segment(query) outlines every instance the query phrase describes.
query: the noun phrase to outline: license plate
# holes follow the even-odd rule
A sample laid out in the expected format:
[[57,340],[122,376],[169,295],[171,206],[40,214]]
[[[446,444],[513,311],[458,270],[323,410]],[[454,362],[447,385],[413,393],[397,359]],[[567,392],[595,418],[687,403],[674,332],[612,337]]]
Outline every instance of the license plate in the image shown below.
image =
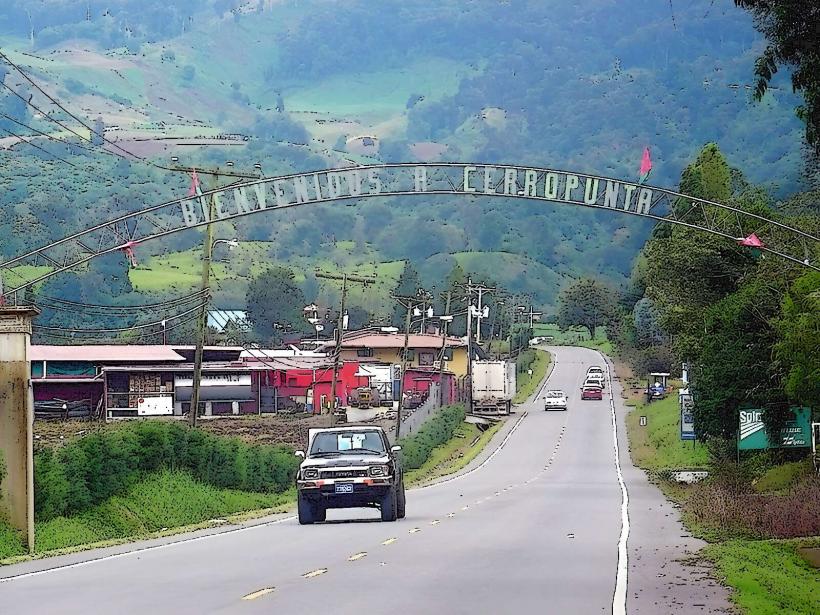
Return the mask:
[[335,493],[353,493],[353,484],[349,483],[338,484],[338,482],[335,486]]

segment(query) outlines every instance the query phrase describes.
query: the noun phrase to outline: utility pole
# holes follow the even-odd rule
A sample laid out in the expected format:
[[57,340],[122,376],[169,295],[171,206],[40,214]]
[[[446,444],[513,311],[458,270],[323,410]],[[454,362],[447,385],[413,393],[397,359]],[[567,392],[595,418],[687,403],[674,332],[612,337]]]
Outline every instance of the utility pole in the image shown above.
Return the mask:
[[[208,207],[209,211],[208,220],[204,234],[201,288],[203,292],[203,303],[198,319],[198,327],[192,387],[192,394],[189,419],[191,427],[196,427],[199,408],[202,366],[206,333],[208,302],[210,291],[210,283],[211,261],[213,249],[213,220],[215,216],[215,201],[213,195],[209,199]],[[197,182],[195,188],[198,193],[202,193]],[[219,175],[215,175],[215,183],[219,182]]]
[[467,395],[466,412],[469,413],[472,411],[472,329],[472,313],[473,307],[471,301],[471,295],[468,293],[467,310],[467,374],[466,391]]
[[544,314],[541,312],[535,312],[533,306],[530,306],[527,314],[529,318],[529,328],[532,329],[534,325],[534,319],[539,318]]
[[398,408],[396,420],[396,428],[395,441],[399,440],[401,429],[401,417],[403,409],[404,385],[408,362],[408,351],[411,317],[414,308],[420,305],[423,306],[430,300],[429,294],[420,288],[414,297],[400,296],[392,296],[396,301],[406,309],[405,331],[402,358],[402,368],[400,378]]
[[345,306],[348,282],[353,282],[361,284],[365,287],[376,282],[376,277],[364,277],[345,274],[339,275],[318,272],[314,275],[318,278],[342,281],[342,289],[339,316],[335,335],[336,339],[334,350],[333,375],[332,379],[330,409],[330,427],[335,427],[336,392],[340,362],[340,357],[342,345],[343,331],[345,327],[344,319],[345,313]]
[[[195,354],[191,404],[189,421],[191,426],[195,427],[197,423],[200,397],[202,366],[205,340],[207,329],[207,317],[210,289],[210,277],[213,248],[213,223],[215,216],[216,202],[215,195],[211,195],[208,200],[208,222],[206,226],[203,248],[202,280],[201,287],[204,295],[202,308],[198,318],[197,344]],[[197,172],[214,176],[214,183],[218,184],[220,175],[238,178],[251,179],[258,179],[258,176],[232,172],[219,169],[215,170],[186,169],[179,167],[172,167],[171,171],[190,171],[195,177]],[[195,180],[193,188],[202,205],[201,189],[198,180]],[[233,162],[227,161],[226,166],[233,167]],[[178,157],[173,157],[172,162],[178,162]]]
[[486,317],[483,302],[484,293],[488,294],[496,291],[496,287],[489,287],[482,284],[473,284],[469,278],[466,287],[468,298],[468,314],[471,310],[473,294],[477,294],[478,302],[476,315],[477,323],[476,343],[480,344],[481,340],[481,320]]
[[448,290],[447,294],[444,314],[441,318],[442,325],[442,347],[440,356],[439,377],[439,405],[444,406],[444,395],[443,376],[445,360],[446,348],[448,334],[449,324],[452,320],[450,313],[452,290]]

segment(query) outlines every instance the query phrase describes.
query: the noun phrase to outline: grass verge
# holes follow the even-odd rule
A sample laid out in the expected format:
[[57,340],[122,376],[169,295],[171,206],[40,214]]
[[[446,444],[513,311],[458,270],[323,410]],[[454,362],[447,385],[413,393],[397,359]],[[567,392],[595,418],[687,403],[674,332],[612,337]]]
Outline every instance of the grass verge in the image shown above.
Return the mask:
[[517,389],[516,394],[513,399],[513,404],[520,404],[526,401],[537,389],[545,377],[546,373],[551,361],[551,357],[549,353],[545,351],[536,349],[535,352],[535,358],[529,367],[532,371],[532,376],[526,372],[517,374]]
[[451,439],[444,444],[435,448],[426,462],[419,469],[407,471],[405,480],[407,486],[419,485],[458,472],[469,464],[480,453],[502,426],[502,422],[498,422],[482,433],[475,424],[464,423],[459,426]]
[[[699,443],[680,440],[679,423],[679,408],[677,396],[671,395],[664,399],[647,404],[641,401],[627,414],[626,422],[632,460],[636,466],[655,472],[673,469],[698,469],[707,467],[709,459],[706,447]],[[647,416],[647,426],[640,426],[640,416]]]
[[[257,493],[217,488],[197,481],[186,472],[159,471],[148,476],[121,495],[112,496],[102,503],[71,517],[60,517],[36,523],[36,532],[35,555],[54,555],[68,551],[80,550],[187,531],[213,525],[205,522],[219,518],[228,521],[231,515],[256,511],[261,516],[290,505],[295,498],[292,490],[279,494]],[[18,534],[6,526],[0,526],[0,564],[13,563],[26,553]]]
[[795,615],[810,615],[820,612],[820,574],[805,561],[797,552],[798,547],[820,547],[820,538],[779,541],[732,540],[708,546],[702,553],[713,563],[726,584],[734,589],[732,599],[744,612],[756,615],[778,615],[784,613]]

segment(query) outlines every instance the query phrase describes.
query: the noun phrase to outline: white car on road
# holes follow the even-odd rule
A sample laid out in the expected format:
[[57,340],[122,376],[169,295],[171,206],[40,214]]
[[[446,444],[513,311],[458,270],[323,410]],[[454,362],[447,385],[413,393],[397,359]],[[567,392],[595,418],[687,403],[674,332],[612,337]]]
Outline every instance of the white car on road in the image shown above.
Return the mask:
[[545,401],[545,410],[567,410],[567,397],[566,393],[560,390],[550,390],[546,392]]

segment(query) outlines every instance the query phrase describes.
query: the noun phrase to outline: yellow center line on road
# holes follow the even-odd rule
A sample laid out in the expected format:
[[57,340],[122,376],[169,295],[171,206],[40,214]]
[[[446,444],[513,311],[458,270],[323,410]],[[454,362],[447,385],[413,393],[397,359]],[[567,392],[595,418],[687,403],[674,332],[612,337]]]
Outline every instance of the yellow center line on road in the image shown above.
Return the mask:
[[394,538],[390,538],[382,542],[381,544],[386,546],[389,545],[390,545],[397,541],[397,538],[393,537]]
[[321,569],[314,570],[306,573],[301,576],[307,579],[316,577],[327,573],[328,569],[326,568],[319,568]]
[[367,556],[367,552],[360,552],[350,556],[347,561],[356,561],[363,558]]
[[271,587],[267,588],[264,588],[248,594],[242,597],[242,600],[248,601],[250,600],[254,600],[261,597],[271,593],[275,591],[275,587]]
[[420,532],[421,530],[421,529],[417,527],[409,530],[410,535],[411,534]]

